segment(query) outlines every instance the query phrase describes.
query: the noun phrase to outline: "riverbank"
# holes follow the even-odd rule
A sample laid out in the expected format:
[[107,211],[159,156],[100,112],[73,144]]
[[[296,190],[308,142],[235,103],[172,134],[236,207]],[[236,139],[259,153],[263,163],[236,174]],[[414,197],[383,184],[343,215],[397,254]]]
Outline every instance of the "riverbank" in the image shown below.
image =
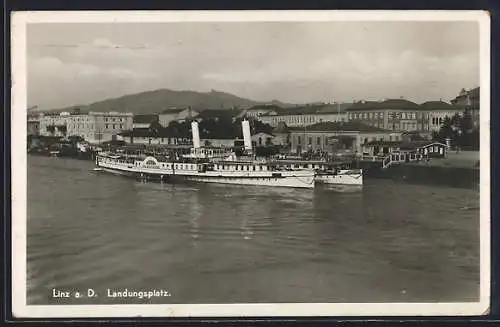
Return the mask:
[[430,165],[420,164],[422,165],[412,164],[402,164],[392,166],[386,169],[365,169],[365,178],[375,178],[390,179],[407,183],[416,184],[426,184],[440,185],[452,187],[478,189],[479,185],[480,172],[478,168],[468,167],[457,167]]
[[373,178],[390,179],[404,183],[419,184],[439,185],[462,188],[470,188],[475,189],[479,188],[479,180],[480,176],[479,165],[479,151],[462,151],[460,152],[448,152],[447,158],[424,160],[417,162],[413,162],[401,163],[392,165],[385,169],[381,169],[381,164],[376,162],[365,162],[360,165],[364,170],[366,178]]

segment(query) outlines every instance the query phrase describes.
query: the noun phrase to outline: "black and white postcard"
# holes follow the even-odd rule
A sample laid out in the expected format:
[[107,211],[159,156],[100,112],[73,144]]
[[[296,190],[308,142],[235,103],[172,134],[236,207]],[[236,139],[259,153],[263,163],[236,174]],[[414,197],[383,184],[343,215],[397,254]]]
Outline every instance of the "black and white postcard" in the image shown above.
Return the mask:
[[481,315],[489,311],[490,289],[490,16],[484,11],[101,11],[13,12],[12,17],[12,257],[13,315],[18,318],[149,317],[383,316]]

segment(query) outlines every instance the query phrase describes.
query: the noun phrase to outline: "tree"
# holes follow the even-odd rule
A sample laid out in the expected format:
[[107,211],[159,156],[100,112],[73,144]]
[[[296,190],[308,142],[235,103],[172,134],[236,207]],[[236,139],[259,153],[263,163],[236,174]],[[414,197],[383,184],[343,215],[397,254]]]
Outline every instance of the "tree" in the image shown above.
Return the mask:
[[55,132],[55,128],[56,129],[55,125],[47,125],[46,129],[47,131],[48,132],[52,134],[56,133]]
[[465,111],[462,115],[457,114],[450,118],[446,117],[438,133],[433,133],[433,140],[445,143],[447,139],[451,139],[451,144],[456,146],[478,148],[479,146],[479,130],[473,126],[472,118],[469,112]]
[[190,122],[185,121],[181,123],[177,121],[171,121],[167,127],[166,130],[170,135],[176,136],[182,138],[190,138],[191,134],[190,127]]
[[63,134],[64,135],[66,135],[67,130],[67,126],[63,124],[62,125],[58,125],[56,126],[57,130]]

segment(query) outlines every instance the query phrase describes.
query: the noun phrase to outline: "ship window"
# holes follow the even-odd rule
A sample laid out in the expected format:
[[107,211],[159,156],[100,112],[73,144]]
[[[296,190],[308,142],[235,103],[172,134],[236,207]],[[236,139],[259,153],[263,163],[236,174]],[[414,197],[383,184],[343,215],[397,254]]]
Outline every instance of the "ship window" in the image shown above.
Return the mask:
[[255,165],[254,167],[253,165],[253,171],[257,170],[256,169]]

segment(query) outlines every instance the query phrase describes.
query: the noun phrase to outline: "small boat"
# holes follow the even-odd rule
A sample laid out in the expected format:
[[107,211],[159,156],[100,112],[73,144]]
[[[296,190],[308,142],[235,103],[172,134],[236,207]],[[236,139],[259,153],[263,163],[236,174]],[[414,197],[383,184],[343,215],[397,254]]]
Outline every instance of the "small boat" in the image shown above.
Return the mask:
[[96,167],[91,170],[95,171],[103,171],[103,168],[99,167]]
[[363,186],[363,169],[351,169],[343,166],[349,165],[346,163],[334,163],[321,160],[313,161],[315,160],[303,160],[279,159],[274,162],[286,168],[296,168],[315,169],[316,173],[315,180],[318,183],[322,184],[345,185],[352,185]]

